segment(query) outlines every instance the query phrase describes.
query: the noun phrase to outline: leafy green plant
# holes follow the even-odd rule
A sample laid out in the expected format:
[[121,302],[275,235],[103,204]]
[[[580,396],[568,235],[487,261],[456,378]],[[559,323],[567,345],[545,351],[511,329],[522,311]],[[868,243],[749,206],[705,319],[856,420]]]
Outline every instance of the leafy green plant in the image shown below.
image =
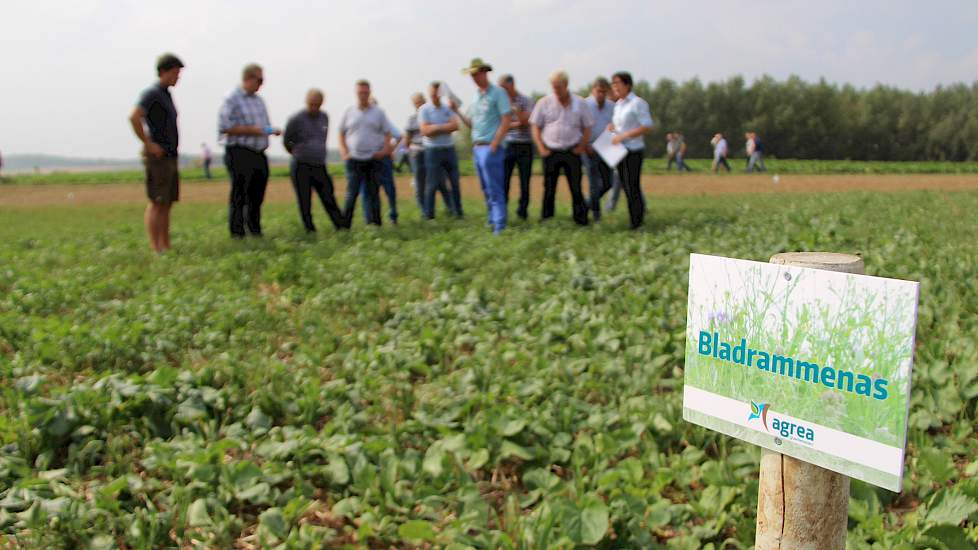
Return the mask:
[[970,548],[978,542],[978,442],[974,431],[978,405],[978,297],[973,275],[978,235],[970,215],[978,206],[977,193],[908,193],[674,198],[651,201],[650,226],[628,233],[624,211],[586,229],[574,228],[564,207],[549,224],[517,222],[499,239],[486,232],[473,202],[471,220],[420,223],[405,217],[399,226],[306,237],[290,204],[269,206],[265,240],[229,241],[222,210],[211,205],[185,204],[174,215],[174,253],[158,258],[146,253],[139,205],[0,211],[0,529],[4,543],[23,548],[161,548],[253,546],[291,548],[439,547],[444,548],[749,548],[753,543],[758,449],[681,421],[688,255],[692,251],[761,260],[783,250],[820,249],[863,253],[869,273],[922,282],[905,485],[901,495],[853,482],[848,543],[854,548]]

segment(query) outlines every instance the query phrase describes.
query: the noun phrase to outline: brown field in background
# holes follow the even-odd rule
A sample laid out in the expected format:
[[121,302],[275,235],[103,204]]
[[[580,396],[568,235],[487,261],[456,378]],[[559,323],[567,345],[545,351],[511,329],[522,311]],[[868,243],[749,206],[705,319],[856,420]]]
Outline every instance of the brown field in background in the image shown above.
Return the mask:
[[[946,190],[950,191],[978,189],[978,175],[782,175],[778,183],[773,182],[771,175],[739,175],[686,174],[680,175],[644,175],[642,182],[645,192],[655,196],[739,194],[750,193],[804,193],[862,191]],[[0,208],[27,208],[52,205],[85,205],[146,203],[143,183],[129,184],[0,186]],[[227,203],[230,184],[225,180],[206,182],[184,183],[181,188],[181,203]],[[265,202],[294,202],[292,186],[287,178],[276,178],[270,182]],[[408,176],[397,177],[398,203],[413,204],[413,193]],[[462,177],[463,196],[469,198],[483,198],[478,181],[474,176]],[[538,205],[542,196],[542,177],[536,175],[531,182],[531,205]],[[337,199],[341,202],[345,189],[345,180],[339,177],[335,182]],[[558,189],[558,198],[569,201],[567,186],[562,177]],[[518,184],[515,175],[510,199],[518,197]],[[582,188],[587,196],[587,180],[585,176]]]

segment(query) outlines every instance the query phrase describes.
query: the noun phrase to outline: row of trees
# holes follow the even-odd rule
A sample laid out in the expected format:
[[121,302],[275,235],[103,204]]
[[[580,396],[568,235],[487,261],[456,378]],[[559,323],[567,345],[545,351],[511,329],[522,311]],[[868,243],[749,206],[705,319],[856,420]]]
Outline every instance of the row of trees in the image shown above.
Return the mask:
[[758,79],[748,86],[742,77],[734,77],[724,82],[704,84],[696,79],[680,84],[668,79],[659,80],[654,87],[645,82],[636,83],[635,92],[650,103],[658,128],[647,141],[650,155],[664,155],[664,133],[676,130],[683,131],[693,157],[710,156],[709,140],[717,132],[724,132],[735,151],[741,151],[744,132],[755,131],[762,138],[769,154],[783,158],[875,160],[978,160],[978,83],[970,85],[958,84],[920,93],[880,85],[867,89],[858,89],[850,85],[839,86],[823,81],[808,83],[795,76],[781,82],[769,77]]

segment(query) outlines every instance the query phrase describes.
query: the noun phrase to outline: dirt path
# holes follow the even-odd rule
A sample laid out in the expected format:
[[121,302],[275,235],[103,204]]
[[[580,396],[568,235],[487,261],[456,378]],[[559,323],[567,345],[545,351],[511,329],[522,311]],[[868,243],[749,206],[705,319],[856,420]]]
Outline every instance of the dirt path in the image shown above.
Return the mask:
[[[722,175],[696,174],[691,175],[643,176],[643,189],[654,196],[743,193],[834,192],[859,190],[876,191],[892,191],[921,189],[940,190],[965,190],[978,189],[978,175],[782,175],[776,184],[770,175]],[[12,186],[0,186],[0,208],[26,208],[50,205],[79,205],[144,203],[146,199],[142,182],[129,184]],[[181,189],[181,201],[193,203],[225,203],[228,199],[228,185],[226,181],[184,183]],[[288,179],[280,178],[270,182],[266,198],[268,202],[290,202],[294,200],[293,191]],[[475,176],[462,177],[463,197],[481,198],[482,194]],[[408,177],[397,177],[398,202],[413,201],[413,191]],[[542,182],[540,176],[535,176],[531,188],[531,202],[538,205],[542,192]],[[341,201],[345,188],[345,180],[339,179],[336,183],[336,197]],[[570,199],[566,184],[561,179],[558,195],[563,200]],[[512,189],[510,197],[516,197],[519,191]],[[585,177],[584,190],[587,195],[587,181]]]

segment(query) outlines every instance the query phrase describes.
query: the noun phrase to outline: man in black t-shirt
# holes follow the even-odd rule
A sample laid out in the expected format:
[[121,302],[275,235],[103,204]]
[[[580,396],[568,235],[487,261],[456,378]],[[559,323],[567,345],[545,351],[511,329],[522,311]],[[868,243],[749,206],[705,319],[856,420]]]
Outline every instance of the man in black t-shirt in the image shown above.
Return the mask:
[[146,170],[146,186],[149,203],[145,212],[144,220],[151,247],[156,253],[162,253],[170,249],[169,223],[172,203],[179,200],[178,143],[177,113],[169,89],[178,82],[183,63],[173,54],[164,54],[157,61],[158,81],[143,92],[129,119],[136,137],[144,144],[142,153]]

